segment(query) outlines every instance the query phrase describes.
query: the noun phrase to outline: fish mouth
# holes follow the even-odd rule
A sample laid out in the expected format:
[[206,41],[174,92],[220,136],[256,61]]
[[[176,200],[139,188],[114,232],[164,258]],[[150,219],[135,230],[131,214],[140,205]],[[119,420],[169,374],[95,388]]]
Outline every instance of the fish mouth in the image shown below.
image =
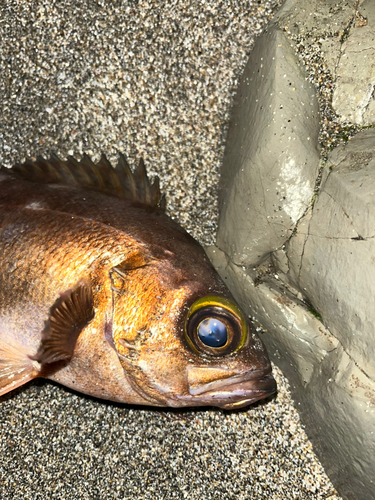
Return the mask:
[[271,396],[276,393],[277,385],[270,368],[266,371],[247,372],[243,374],[232,376],[221,380],[217,380],[204,384],[189,387],[189,393],[196,399],[196,403],[200,406],[206,405],[215,406],[228,410],[242,408],[254,403],[259,400]]

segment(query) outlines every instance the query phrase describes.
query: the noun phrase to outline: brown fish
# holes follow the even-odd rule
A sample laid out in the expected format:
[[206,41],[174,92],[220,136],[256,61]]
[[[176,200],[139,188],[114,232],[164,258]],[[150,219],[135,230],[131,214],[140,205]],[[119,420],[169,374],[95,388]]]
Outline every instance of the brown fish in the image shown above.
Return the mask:
[[87,156],[80,162],[70,158],[64,162],[53,156],[49,161],[39,158],[0,172],[0,394],[4,394],[36,377],[51,379],[78,391],[101,398],[126,403],[176,407],[212,405],[227,409],[242,407],[275,393],[276,388],[267,354],[263,345],[208,260],[201,246],[164,212],[164,199],[160,195],[158,180],[150,185],[143,163],[132,173],[123,155],[114,169],[104,156],[96,165]]

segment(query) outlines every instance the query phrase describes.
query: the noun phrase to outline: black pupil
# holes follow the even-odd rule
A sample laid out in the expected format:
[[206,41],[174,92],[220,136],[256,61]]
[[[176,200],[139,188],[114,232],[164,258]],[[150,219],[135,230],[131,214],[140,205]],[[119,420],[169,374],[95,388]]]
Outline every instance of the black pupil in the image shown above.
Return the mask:
[[220,320],[213,318],[207,318],[199,323],[197,331],[199,338],[204,345],[211,347],[221,347],[225,345],[227,341],[228,337],[227,329],[225,325]]

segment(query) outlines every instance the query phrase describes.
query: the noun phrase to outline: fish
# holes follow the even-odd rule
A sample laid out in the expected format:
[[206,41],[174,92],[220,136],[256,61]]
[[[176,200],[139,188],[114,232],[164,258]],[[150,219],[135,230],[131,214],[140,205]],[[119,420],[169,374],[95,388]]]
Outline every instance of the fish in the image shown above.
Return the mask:
[[40,157],[0,170],[0,396],[36,378],[48,379],[90,396],[120,403],[174,408],[212,406],[230,410],[244,407],[276,393],[276,386],[267,352],[255,330],[209,261],[202,246],[166,213],[165,197],[161,195],[158,177],[151,184],[143,160],[133,172],[122,154],[114,167],[104,155],[95,163],[86,154],[80,161],[70,156],[64,161],[53,155],[48,159]]

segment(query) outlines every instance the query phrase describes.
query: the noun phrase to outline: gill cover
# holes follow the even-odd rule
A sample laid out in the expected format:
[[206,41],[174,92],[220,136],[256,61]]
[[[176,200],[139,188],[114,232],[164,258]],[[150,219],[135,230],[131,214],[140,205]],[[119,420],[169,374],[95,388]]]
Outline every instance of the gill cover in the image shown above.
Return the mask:
[[215,357],[229,355],[239,350],[246,342],[248,335],[248,328],[246,318],[236,304],[226,298],[214,295],[208,295],[199,299],[193,303],[188,312],[185,322],[185,335],[188,345],[197,353]]

